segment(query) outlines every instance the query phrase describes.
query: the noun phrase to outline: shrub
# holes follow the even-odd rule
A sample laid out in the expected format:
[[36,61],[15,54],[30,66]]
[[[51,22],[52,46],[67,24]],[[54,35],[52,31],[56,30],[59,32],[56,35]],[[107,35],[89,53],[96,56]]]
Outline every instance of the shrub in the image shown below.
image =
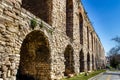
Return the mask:
[[37,22],[36,19],[32,19],[31,22],[31,28],[33,29],[37,26]]
[[39,26],[41,28],[45,27],[44,26],[42,20],[41,23]]

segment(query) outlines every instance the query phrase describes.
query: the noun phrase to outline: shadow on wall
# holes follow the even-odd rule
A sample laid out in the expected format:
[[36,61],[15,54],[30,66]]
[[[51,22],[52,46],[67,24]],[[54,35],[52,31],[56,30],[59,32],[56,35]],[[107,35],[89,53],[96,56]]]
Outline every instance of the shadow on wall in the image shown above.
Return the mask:
[[71,45],[67,45],[67,46],[64,53],[65,61],[65,70],[64,74],[65,76],[69,76],[69,74],[74,74],[75,73],[74,68],[74,58],[73,53],[74,51],[72,46]]
[[20,74],[19,69],[16,76],[17,79],[15,80],[40,80],[33,77],[34,76],[27,74],[29,75],[25,74],[26,75]]
[[51,19],[52,15],[51,17],[52,13],[52,0],[22,0],[22,5],[21,6],[25,9],[29,11],[36,16],[40,18],[44,21],[51,25],[52,23]]

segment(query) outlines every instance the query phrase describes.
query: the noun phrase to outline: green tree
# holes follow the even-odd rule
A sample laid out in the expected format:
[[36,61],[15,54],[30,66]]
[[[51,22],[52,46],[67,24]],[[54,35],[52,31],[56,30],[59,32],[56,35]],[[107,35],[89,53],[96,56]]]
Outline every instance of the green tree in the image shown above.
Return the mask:
[[117,67],[120,63],[120,59],[119,61],[118,56],[120,56],[120,37],[114,37],[116,38],[111,39],[117,43],[117,45],[115,47],[111,48],[109,52],[108,53],[109,58],[110,56],[110,65],[115,68],[117,68]]
[[112,68],[117,68],[117,67],[119,64],[117,59],[115,58],[117,57],[112,57],[110,61],[110,66],[114,67]]

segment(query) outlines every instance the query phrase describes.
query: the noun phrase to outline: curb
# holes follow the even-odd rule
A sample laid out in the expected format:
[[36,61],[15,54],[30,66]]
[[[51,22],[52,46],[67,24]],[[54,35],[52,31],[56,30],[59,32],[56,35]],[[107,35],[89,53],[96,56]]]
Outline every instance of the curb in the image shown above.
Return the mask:
[[104,74],[106,72],[103,72],[99,74],[87,80],[97,80],[100,76]]

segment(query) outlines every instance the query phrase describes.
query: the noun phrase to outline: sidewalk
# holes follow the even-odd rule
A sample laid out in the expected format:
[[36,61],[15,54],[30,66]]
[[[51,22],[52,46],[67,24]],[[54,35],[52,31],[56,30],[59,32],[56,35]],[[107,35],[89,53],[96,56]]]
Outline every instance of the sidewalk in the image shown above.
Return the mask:
[[87,80],[96,80],[102,75],[104,75],[102,74],[106,72],[103,72]]

